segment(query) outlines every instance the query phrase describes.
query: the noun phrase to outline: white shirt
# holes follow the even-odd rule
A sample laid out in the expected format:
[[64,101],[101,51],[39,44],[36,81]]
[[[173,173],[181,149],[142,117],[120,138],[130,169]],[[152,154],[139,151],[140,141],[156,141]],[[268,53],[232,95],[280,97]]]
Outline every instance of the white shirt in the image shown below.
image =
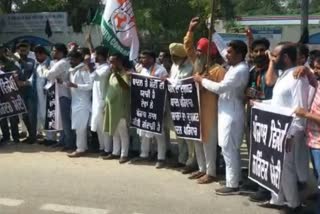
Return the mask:
[[92,81],[93,79],[92,101],[92,112],[91,125],[91,129],[92,131],[96,131],[99,123],[103,119],[103,115],[105,104],[105,100],[106,90],[105,88],[107,80],[107,76],[111,73],[110,71],[110,67],[106,62],[105,64],[97,65],[96,69],[91,75]]
[[165,68],[162,66],[156,63],[148,69],[147,68],[143,68],[140,74],[143,75],[148,76],[152,76],[160,78],[168,76],[168,74]]
[[[294,78],[293,74],[295,67],[283,72],[281,76],[279,76],[273,90],[273,96],[271,100],[271,105],[290,108],[293,110],[299,107],[307,110],[308,108],[309,84],[309,83],[306,77],[301,78],[297,79]],[[288,136],[294,136],[296,132],[305,130],[306,120],[298,117],[295,117],[289,130]]]
[[[62,80],[64,82],[69,81],[69,71],[70,65],[66,58],[63,58],[55,63],[49,71],[47,75],[47,79],[53,81],[58,78]],[[59,97],[66,97],[71,98],[70,89],[66,87],[62,84],[57,84],[59,85],[58,88]]]
[[248,65],[244,62],[242,62],[235,66],[231,66],[229,70],[226,73],[224,79],[220,82],[213,82],[207,79],[203,79],[202,82],[203,87],[219,95],[219,100],[228,100],[235,99],[243,103],[244,97],[244,92],[247,86],[249,79],[249,69]]

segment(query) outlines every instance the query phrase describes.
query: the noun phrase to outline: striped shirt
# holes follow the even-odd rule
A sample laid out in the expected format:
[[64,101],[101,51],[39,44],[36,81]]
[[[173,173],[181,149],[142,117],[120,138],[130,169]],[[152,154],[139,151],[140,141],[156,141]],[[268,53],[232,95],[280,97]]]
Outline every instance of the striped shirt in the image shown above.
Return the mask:
[[[319,149],[320,149],[320,125],[310,120],[308,120],[307,127],[307,136],[308,138],[307,143],[310,148]],[[320,115],[320,86],[318,86],[314,99],[312,103],[310,113],[313,114]]]

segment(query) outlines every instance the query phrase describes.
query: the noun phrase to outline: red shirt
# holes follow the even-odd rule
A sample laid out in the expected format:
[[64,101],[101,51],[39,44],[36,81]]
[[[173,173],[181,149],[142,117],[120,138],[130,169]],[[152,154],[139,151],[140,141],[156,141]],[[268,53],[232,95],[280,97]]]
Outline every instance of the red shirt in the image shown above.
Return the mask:
[[[307,125],[307,131],[306,129],[308,139],[307,142],[307,143],[310,148],[319,149],[320,149],[320,125],[310,120],[308,120]],[[320,87],[319,85],[315,94],[314,99],[312,103],[310,113],[313,114],[320,115]]]

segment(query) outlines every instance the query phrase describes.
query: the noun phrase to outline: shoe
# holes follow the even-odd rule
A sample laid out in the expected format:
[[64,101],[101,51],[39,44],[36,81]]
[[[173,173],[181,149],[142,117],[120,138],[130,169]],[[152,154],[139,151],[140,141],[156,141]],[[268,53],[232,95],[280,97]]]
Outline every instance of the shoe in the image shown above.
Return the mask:
[[217,195],[225,196],[234,195],[239,195],[239,188],[235,188],[223,187],[224,188],[217,189],[216,192]]
[[71,147],[69,147],[65,146],[61,149],[62,152],[66,152],[73,151],[77,148]]
[[175,169],[180,168],[186,167],[184,166],[186,165],[178,162],[176,162],[172,164],[171,163],[170,168],[171,168]]
[[48,140],[44,140],[43,145],[48,146],[52,146],[53,145],[58,143],[55,141]]
[[73,153],[66,155],[71,158],[76,158],[81,157],[85,155],[85,152],[80,152],[74,151],[76,152],[71,152]]
[[104,152],[101,152],[99,156],[102,158],[105,157],[109,156],[111,153],[112,152],[108,152],[102,151]]
[[1,144],[5,144],[9,142],[11,140],[9,139],[2,138],[0,141]]
[[190,179],[191,179],[191,180],[200,178],[206,174],[206,173],[198,171],[194,172],[187,178]]
[[217,178],[213,176],[207,175],[207,174],[198,179],[197,183],[200,184],[207,184],[212,183],[218,180],[217,179]]
[[279,213],[282,214],[299,214],[303,213],[302,210],[303,210],[302,206],[299,206],[295,208],[291,208],[287,206],[286,206],[282,208]]
[[127,157],[121,157],[119,161],[120,164],[123,164],[129,161],[129,158]]
[[139,157],[132,159],[130,162],[130,163],[135,164],[144,164],[150,162],[149,158],[147,157]]
[[57,148],[65,146],[61,143],[59,142],[55,144],[54,143],[51,147],[53,148]]
[[[271,198],[271,193],[267,190],[258,188],[260,189],[256,192],[249,195],[249,200],[253,202],[260,203],[266,202],[270,200]],[[241,189],[240,190],[241,192]]]
[[20,139],[28,137],[27,136],[27,132],[21,132],[20,131],[19,136]]
[[37,142],[37,140],[30,137],[27,137],[26,139],[22,141],[22,143],[31,144],[33,144]]
[[102,158],[105,160],[111,160],[118,159],[121,157],[116,155],[111,154],[105,157]]
[[259,188],[259,185],[250,180],[247,180],[244,184],[240,186],[240,194],[245,195],[253,194],[257,192]]
[[198,170],[197,169],[196,167],[186,166],[182,169],[181,173],[184,174],[189,174]]
[[258,205],[260,207],[270,209],[281,210],[286,207],[283,205],[281,205],[271,204],[269,201]]
[[155,166],[157,168],[155,169],[160,169],[165,167],[165,160],[158,160]]
[[306,190],[308,186],[307,182],[298,182],[298,190],[301,192],[305,190],[305,188]]

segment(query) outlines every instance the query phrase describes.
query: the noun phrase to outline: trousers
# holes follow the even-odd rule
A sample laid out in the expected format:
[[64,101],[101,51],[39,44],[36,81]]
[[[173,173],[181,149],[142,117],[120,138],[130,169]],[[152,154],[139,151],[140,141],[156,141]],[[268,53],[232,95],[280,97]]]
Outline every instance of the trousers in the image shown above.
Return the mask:
[[71,125],[71,99],[67,97],[60,97],[59,101],[61,112],[62,128],[63,126],[62,139],[61,137],[62,142],[61,143],[65,145],[63,146],[69,147],[71,148],[75,146],[75,132],[72,130]]
[[197,165],[195,154],[195,145],[194,147],[195,142],[191,140],[179,139],[178,140],[178,149],[179,151],[178,162],[187,165],[185,166],[196,167]]
[[308,181],[309,169],[309,151],[308,147],[306,143],[306,139],[304,133],[305,132],[299,132],[297,135],[297,143],[295,146],[295,164],[298,177],[298,181],[307,183],[306,182]]
[[117,126],[116,130],[113,137],[113,150],[112,154],[117,156],[126,157],[128,156],[129,148],[129,137],[127,124],[126,119],[122,118],[119,122]]
[[77,129],[76,132],[76,144],[77,148],[76,151],[79,152],[84,152],[88,149],[87,140],[87,129]]
[[196,142],[195,143],[195,152],[198,165],[199,169],[199,171],[207,174],[208,175],[215,177],[216,175],[216,169],[217,149],[218,140],[217,137],[217,128],[214,128],[211,132],[210,134],[208,143]]
[[112,138],[108,133],[104,132],[103,127],[103,118],[102,121],[101,119],[97,125],[97,135],[98,137],[100,150],[104,150],[103,151],[108,153],[112,151]]
[[284,205],[286,201],[288,205],[288,206],[292,208],[297,208],[300,204],[299,194],[297,182],[298,182],[297,170],[295,162],[295,153],[298,151],[294,148],[299,143],[299,137],[295,136],[293,139],[294,143],[293,141],[292,147],[290,152],[285,153],[283,167],[282,175],[280,183],[280,192],[278,193],[278,197],[273,193],[272,192],[272,197],[270,203],[278,205]]
[[[155,135],[154,137],[156,141],[157,145],[158,160],[165,160],[166,158],[166,140],[165,142],[166,137],[165,134],[160,134],[162,135]],[[149,157],[150,149],[150,145],[153,138],[143,137],[141,137],[141,150],[140,157],[145,158]]]

